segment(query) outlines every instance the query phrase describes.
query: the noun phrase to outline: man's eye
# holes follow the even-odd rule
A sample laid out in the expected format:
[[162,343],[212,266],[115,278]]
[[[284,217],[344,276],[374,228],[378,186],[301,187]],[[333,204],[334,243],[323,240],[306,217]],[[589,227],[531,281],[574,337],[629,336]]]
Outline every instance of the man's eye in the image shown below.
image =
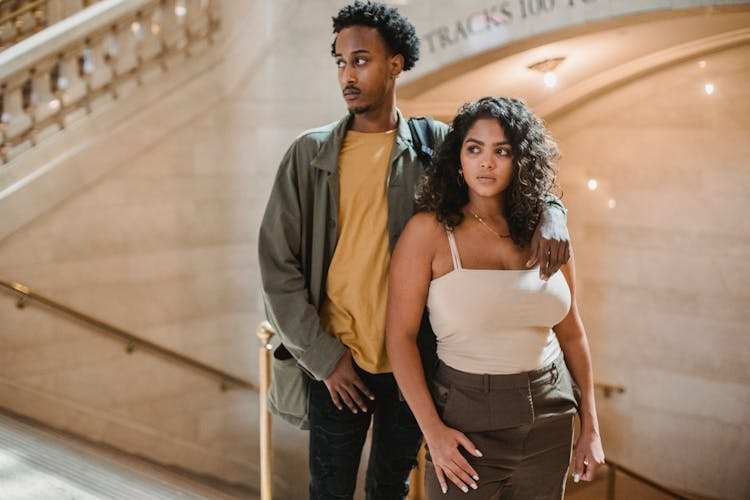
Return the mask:
[[343,68],[345,66],[345,62],[342,60],[337,60],[335,63],[338,68]]
[[357,65],[362,65],[366,63],[366,59],[362,58],[356,58],[355,61]]

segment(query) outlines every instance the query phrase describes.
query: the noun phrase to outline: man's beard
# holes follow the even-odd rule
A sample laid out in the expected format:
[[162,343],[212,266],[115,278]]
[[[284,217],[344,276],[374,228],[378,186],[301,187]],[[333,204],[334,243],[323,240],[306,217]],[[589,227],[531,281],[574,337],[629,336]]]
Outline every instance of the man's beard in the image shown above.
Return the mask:
[[350,107],[350,112],[356,115],[357,114],[363,114],[368,112],[371,110],[371,106],[356,106],[351,108]]

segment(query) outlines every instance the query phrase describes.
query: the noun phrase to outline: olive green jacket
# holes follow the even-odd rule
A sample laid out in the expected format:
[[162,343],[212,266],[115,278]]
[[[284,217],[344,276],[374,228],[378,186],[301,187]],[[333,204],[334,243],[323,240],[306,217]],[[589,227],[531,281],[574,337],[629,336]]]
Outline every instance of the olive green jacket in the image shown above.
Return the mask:
[[[340,150],[352,116],[348,114],[338,122],[304,132],[293,143],[281,161],[261,225],[258,244],[259,262],[267,317],[278,333],[284,345],[304,370],[318,380],[327,378],[345,351],[343,344],[321,328],[319,312],[325,298],[326,278],[336,245],[339,190],[338,162]],[[398,131],[391,153],[390,168],[385,187],[388,207],[387,224],[390,252],[415,209],[415,191],[423,169],[413,145],[407,121],[398,110]],[[448,129],[447,125],[434,121],[434,144],[441,143]]]

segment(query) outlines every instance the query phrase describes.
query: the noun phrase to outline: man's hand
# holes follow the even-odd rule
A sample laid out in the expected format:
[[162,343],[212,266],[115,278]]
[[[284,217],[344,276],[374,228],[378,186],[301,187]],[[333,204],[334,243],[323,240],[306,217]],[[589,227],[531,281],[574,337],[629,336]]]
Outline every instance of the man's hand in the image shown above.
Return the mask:
[[540,273],[540,278],[545,281],[570,259],[570,239],[566,224],[565,214],[558,208],[548,205],[543,212],[539,223],[531,241],[531,256],[526,265],[530,268],[539,263]]
[[365,413],[367,409],[360,392],[371,400],[374,400],[374,396],[371,392],[364,384],[357,374],[353,367],[351,351],[348,348],[345,353],[338,362],[334,370],[329,377],[324,380],[332,399],[333,403],[339,410],[343,410],[342,401],[355,415],[359,412],[358,408]]

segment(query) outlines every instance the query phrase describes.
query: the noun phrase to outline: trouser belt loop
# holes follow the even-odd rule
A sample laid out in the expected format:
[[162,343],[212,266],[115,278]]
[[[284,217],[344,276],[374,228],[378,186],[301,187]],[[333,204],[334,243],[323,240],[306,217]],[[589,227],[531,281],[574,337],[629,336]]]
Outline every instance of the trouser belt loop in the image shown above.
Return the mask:
[[484,374],[483,377],[483,389],[486,394],[490,391],[490,377],[488,374]]
[[551,370],[551,383],[554,384],[557,382],[559,375],[558,369],[556,364],[553,364]]

